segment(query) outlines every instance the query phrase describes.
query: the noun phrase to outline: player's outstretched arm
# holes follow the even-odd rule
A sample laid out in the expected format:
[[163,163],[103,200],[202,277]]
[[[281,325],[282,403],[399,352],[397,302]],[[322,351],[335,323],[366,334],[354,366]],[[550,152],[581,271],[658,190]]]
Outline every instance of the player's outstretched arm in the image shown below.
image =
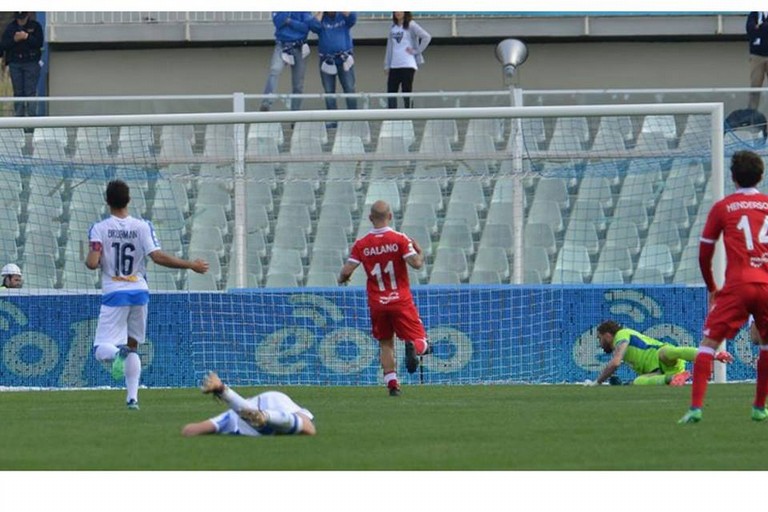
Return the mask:
[[609,379],[619,367],[623,361],[623,358],[628,345],[627,343],[622,343],[614,349],[612,357],[600,374],[594,384],[601,384]]
[[208,271],[209,265],[206,261],[199,259],[191,260],[185,260],[171,255],[160,250],[157,250],[150,253],[149,256],[156,264],[170,268],[189,269],[202,275]]
[[212,434],[216,432],[216,428],[213,422],[209,420],[205,420],[200,422],[187,424],[182,428],[181,435],[185,437],[191,437],[195,436],[202,435]]

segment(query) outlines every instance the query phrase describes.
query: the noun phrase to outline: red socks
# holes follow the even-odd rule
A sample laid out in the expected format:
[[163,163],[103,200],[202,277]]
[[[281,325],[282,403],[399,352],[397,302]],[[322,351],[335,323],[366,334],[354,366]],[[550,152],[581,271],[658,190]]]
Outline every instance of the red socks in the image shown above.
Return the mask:
[[706,393],[708,382],[711,376],[712,372],[714,356],[714,350],[703,351],[700,347],[695,359],[693,370],[693,381],[691,399],[691,408],[702,408],[704,397]]
[[761,347],[758,358],[757,367],[757,377],[754,407],[761,409],[765,407],[766,401],[766,397],[768,394],[768,352]]

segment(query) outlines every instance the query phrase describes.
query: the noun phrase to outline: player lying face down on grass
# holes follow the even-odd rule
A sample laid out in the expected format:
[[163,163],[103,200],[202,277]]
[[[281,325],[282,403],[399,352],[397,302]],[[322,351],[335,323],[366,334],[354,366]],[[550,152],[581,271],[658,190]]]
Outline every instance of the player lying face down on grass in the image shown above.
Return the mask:
[[371,321],[373,337],[380,342],[380,360],[386,385],[390,396],[399,396],[401,392],[397,377],[396,369],[394,335],[405,342],[406,368],[409,373],[415,373],[421,362],[419,357],[431,352],[426,333],[411,293],[407,266],[420,270],[424,263],[421,249],[416,241],[390,227],[392,212],[389,204],[381,199],[372,204],[369,217],[373,229],[355,242],[350,251],[349,258],[340,271],[338,283],[342,285],[348,281],[358,266],[362,265],[367,277],[367,299]]
[[268,391],[247,399],[244,398],[224,384],[215,372],[210,372],[204,377],[201,387],[203,394],[212,394],[231,408],[218,416],[200,422],[187,424],[180,433],[186,437],[210,434],[224,434],[254,437],[269,435],[316,435],[313,413],[298,405],[286,394],[275,391]]
[[[594,384],[601,384],[609,379],[624,362],[638,375],[632,383],[636,385],[662,385],[683,386],[692,374],[686,370],[685,363],[696,359],[697,347],[680,347],[654,339],[632,329],[626,328],[612,320],[607,320],[597,326],[597,336],[600,346],[606,354],[612,354],[611,359],[603,369]],[[733,359],[728,352],[720,352],[717,360],[729,364]]]

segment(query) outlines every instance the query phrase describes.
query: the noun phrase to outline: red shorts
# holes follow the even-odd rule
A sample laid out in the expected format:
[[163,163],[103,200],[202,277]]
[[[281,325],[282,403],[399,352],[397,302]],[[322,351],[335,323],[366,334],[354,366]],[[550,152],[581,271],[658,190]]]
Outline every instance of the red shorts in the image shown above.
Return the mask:
[[395,334],[400,339],[404,341],[411,341],[426,340],[426,333],[415,305],[411,300],[409,302],[386,308],[376,307],[371,307],[370,310],[373,337],[378,340],[384,340],[392,338]]
[[703,333],[707,337],[716,341],[733,338],[745,324],[750,314],[754,317],[755,323],[763,339],[768,339],[768,284],[760,283],[746,283],[731,287],[726,286],[717,294],[705,320]]

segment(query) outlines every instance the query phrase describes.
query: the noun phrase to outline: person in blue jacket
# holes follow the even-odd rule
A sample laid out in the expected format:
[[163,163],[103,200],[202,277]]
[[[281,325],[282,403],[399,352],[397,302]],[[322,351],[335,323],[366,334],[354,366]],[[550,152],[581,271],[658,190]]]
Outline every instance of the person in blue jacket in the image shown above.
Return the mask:
[[[768,12],[764,11],[758,12],[750,12],[747,18],[746,27],[746,32],[749,40],[750,84],[751,88],[757,88],[762,87],[765,76],[768,74]],[[749,95],[748,109],[757,110],[760,100],[760,92],[754,92]]]
[[[319,43],[318,48],[320,67],[320,75],[323,88],[326,94],[334,94],[336,90],[336,80],[337,76],[344,92],[350,94],[355,93],[355,82],[353,41],[350,30],[356,23],[357,15],[353,12],[317,12],[308,25],[310,30],[318,34]],[[327,109],[337,109],[336,98],[329,96],[325,100]],[[357,109],[357,98],[347,97],[346,102],[348,109]]]
[[[30,17],[31,12],[15,12],[13,21],[8,24],[2,36],[2,47],[5,53],[5,61],[9,68],[14,96],[18,98],[35,97],[41,70],[41,57],[44,38],[42,26]],[[16,116],[34,116],[37,112],[37,106],[34,102],[16,101],[14,107]]]
[[[303,94],[306,67],[305,60],[309,53],[309,47],[306,41],[309,31],[309,21],[313,18],[309,12],[272,12],[272,20],[275,27],[275,38],[276,42],[270,65],[270,71],[263,94],[268,95],[272,94],[277,88],[279,77],[285,66],[290,66],[292,71],[292,94]],[[291,110],[300,110],[302,99],[293,97],[291,101]],[[263,112],[271,109],[272,99],[266,98],[262,101],[261,108]]]

